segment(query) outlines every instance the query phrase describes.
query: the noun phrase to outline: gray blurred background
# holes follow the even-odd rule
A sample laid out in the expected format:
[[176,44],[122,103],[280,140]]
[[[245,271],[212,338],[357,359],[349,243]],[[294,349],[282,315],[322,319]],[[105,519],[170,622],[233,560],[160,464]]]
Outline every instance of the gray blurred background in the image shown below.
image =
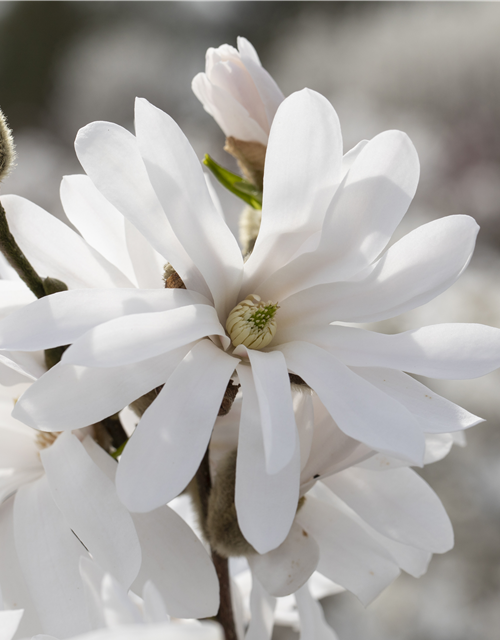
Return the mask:
[[[392,332],[438,322],[465,321],[500,325],[500,5],[493,3],[185,2],[0,2],[0,103],[14,131],[18,152],[18,167],[2,186],[2,192],[22,195],[62,217],[58,193],[61,175],[82,172],[71,147],[77,130],[92,120],[110,120],[132,129],[134,96],[144,96],[179,122],[200,156],[206,152],[231,169],[233,160],[222,151],[223,135],[190,91],[191,78],[204,68],[205,49],[227,42],[234,45],[238,35],[246,36],[256,47],[263,63],[286,94],[307,86],[327,95],[339,113],[347,149],[385,129],[399,128],[411,135],[423,164],[419,191],[397,235],[439,216],[461,213],[473,215],[482,227],[474,260],[458,283],[434,302],[376,328]],[[496,373],[475,381],[434,383],[432,388],[488,420],[470,432],[466,449],[455,448],[447,459],[422,471],[444,503],[456,529],[455,550],[434,558],[426,575],[418,580],[403,575],[366,610],[348,593],[324,600],[326,616],[342,640],[494,640],[500,637],[500,375]],[[241,205],[229,194],[221,195],[230,224],[235,225]]]

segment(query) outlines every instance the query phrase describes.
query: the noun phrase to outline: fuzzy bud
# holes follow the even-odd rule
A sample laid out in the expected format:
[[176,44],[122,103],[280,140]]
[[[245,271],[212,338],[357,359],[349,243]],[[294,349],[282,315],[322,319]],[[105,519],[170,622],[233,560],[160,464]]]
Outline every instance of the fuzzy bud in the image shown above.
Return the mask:
[[8,126],[4,115],[0,109],[0,182],[7,176],[13,164],[15,157],[15,151],[13,139],[11,132]]
[[241,344],[252,349],[260,349],[265,347],[272,341],[277,329],[276,312],[279,307],[277,303],[275,304],[270,301],[266,303],[262,302],[259,296],[255,294],[250,294],[246,299],[241,302],[230,312],[226,324],[226,329],[234,346],[236,347]]

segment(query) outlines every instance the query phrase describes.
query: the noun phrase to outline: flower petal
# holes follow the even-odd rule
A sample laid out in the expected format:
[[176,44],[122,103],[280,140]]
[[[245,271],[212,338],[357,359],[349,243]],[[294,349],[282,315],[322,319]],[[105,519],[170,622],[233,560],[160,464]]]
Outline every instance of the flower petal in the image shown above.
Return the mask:
[[12,639],[18,628],[24,612],[21,608],[16,610],[0,610],[0,640],[12,640]]
[[422,465],[424,451],[424,439],[420,426],[411,414],[404,406],[358,376],[330,353],[313,345],[302,342],[295,342],[282,345],[278,348],[284,353],[289,369],[303,378],[315,391],[341,430],[349,436],[364,443],[373,449],[401,457],[417,465]]
[[303,243],[310,235],[321,228],[323,217],[339,180],[342,160],[342,139],[337,114],[329,102],[321,95],[307,88],[288,97],[280,106],[274,119],[266,155],[262,217],[261,227],[253,252],[246,263],[242,298],[256,290],[257,285],[273,272],[288,262]]
[[250,366],[239,365],[237,369],[243,392],[243,400],[238,445],[236,475],[235,504],[240,528],[244,536],[257,552],[263,554],[279,546],[287,536],[296,513],[299,496],[300,457],[300,447],[297,438],[294,455],[291,460],[280,472],[270,475],[266,471],[264,444],[259,415],[254,411],[258,403],[256,390]]
[[292,594],[305,584],[317,567],[319,559],[319,548],[315,540],[301,526],[294,522],[286,539],[280,546],[263,555],[258,554],[248,555],[247,560],[253,574],[271,595],[279,597]]
[[236,240],[214,206],[206,186],[201,165],[192,148],[177,124],[166,114],[143,99],[136,99],[136,128],[138,143],[152,184],[176,235],[206,280],[219,313],[225,316],[238,302],[235,297],[239,288],[242,274],[243,259]]
[[51,493],[68,524],[92,555],[94,559],[104,570],[108,571],[128,589],[138,573],[141,565],[141,546],[131,516],[118,499],[114,484],[95,464],[79,440],[73,434],[65,433],[58,437],[52,446],[41,451],[40,456],[45,469]]
[[307,640],[311,639],[318,640],[338,640],[337,636],[333,630],[326,622],[322,607],[317,600],[311,596],[308,585],[305,585],[299,589],[295,595],[300,622],[300,635],[299,640]]
[[17,552],[24,577],[29,589],[42,624],[42,631],[60,637],[69,637],[89,630],[89,623],[78,566],[80,556],[87,555],[85,549],[72,532],[52,498],[45,475],[35,482],[21,487],[15,497],[14,514],[14,530]]
[[120,126],[106,122],[94,122],[80,130],[75,141],[75,147],[77,155],[86,172],[106,199],[132,223],[151,244],[157,252],[172,264],[188,288],[209,295],[209,291],[202,276],[175,235],[152,187],[137,145],[136,137]]
[[320,560],[318,566],[318,571],[355,594],[365,606],[370,602],[399,575],[399,569],[390,554],[345,513],[333,505],[308,495],[304,504],[297,515],[297,520],[316,540],[320,548]]
[[57,364],[26,391],[16,404],[13,413],[14,417],[34,428],[50,431],[72,430],[93,424],[106,417],[113,415],[138,398],[165,382],[178,364],[190,349],[192,345],[187,345],[172,352],[131,365],[113,368],[89,368]]
[[267,592],[260,583],[255,574],[252,574],[252,588],[250,596],[250,614],[251,612],[250,622],[245,636],[245,640],[271,640],[274,624],[274,612],[276,605],[276,599]]
[[154,357],[210,335],[226,336],[225,331],[219,321],[215,310],[211,305],[195,304],[165,311],[127,315],[99,325],[91,329],[66,350],[61,360],[61,364],[74,364],[92,367],[112,367],[130,364]]
[[273,474],[282,470],[290,461],[296,449],[297,431],[294,414],[290,384],[286,362],[283,354],[277,351],[268,353],[251,349],[247,351],[253,374],[259,409],[266,461],[266,470],[268,474]]
[[123,502],[131,511],[140,512],[150,511],[170,501],[182,491],[194,475],[207,448],[214,423],[230,377],[238,361],[217,348],[210,340],[206,339],[196,344],[171,375],[157,398],[144,414],[122,455],[116,478],[118,494]]
[[410,469],[403,468],[380,472],[357,468],[351,468],[322,480],[331,490],[375,530],[395,541],[434,553],[444,553],[453,547],[453,530],[449,519],[440,500],[426,482]]
[[0,322],[0,346],[11,349],[38,350],[71,343],[95,326],[129,314],[139,314],[164,311],[193,304],[203,304],[208,302],[204,297],[194,292],[181,289],[144,290],[115,288],[99,290],[79,290],[60,292],[40,299],[12,314]]
[[61,279],[69,288],[120,287],[129,287],[133,286],[129,279],[117,268],[86,243],[84,239],[55,217],[25,198],[13,195],[2,196],[2,203],[6,211],[9,227],[21,249],[29,258],[31,263],[40,276],[48,276]]

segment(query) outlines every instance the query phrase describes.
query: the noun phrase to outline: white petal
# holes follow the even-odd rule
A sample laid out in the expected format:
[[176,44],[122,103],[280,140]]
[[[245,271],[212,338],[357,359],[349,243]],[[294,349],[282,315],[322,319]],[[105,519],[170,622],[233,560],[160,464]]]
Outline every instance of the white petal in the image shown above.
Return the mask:
[[164,603],[160,593],[153,583],[150,580],[145,583],[142,593],[143,601],[144,619],[146,623],[151,623],[168,622],[170,618],[166,611]]
[[177,513],[167,506],[163,506],[149,513],[134,514],[133,518],[140,540],[143,553],[143,560],[140,572],[132,588],[140,591],[148,580],[152,580],[164,600],[167,612],[172,616],[182,618],[203,618],[216,615],[219,605],[219,584],[213,564],[203,545],[192,530]]
[[139,290],[129,289],[78,290],[57,293],[40,299],[0,321],[0,345],[10,349],[37,350],[72,343],[92,327],[125,315],[164,311],[192,304],[203,304],[207,302],[206,298],[195,293],[181,289]]
[[137,284],[135,276],[127,249],[124,224],[125,220],[118,210],[110,203],[104,197],[95,186],[88,176],[80,175],[64,176],[61,184],[60,191],[61,201],[68,219],[78,230],[87,243],[124,273],[133,284]]
[[214,423],[230,377],[238,361],[217,348],[210,340],[206,339],[199,342],[183,360],[169,378],[159,396],[144,414],[122,455],[117,474],[117,488],[121,499],[131,511],[140,512],[150,511],[170,501],[182,491],[194,475],[206,451]]
[[72,430],[93,424],[106,417],[113,415],[141,396],[164,383],[178,364],[190,349],[192,345],[187,345],[172,352],[131,365],[113,368],[89,368],[57,364],[26,391],[16,404],[13,413],[14,417],[34,428],[50,431]]
[[[429,223],[418,228],[391,247],[378,261],[356,276],[355,281],[324,284],[301,291],[282,302],[280,312],[280,326],[291,323],[328,323],[333,321],[356,322],[374,322],[390,318],[422,305],[436,297],[452,285],[463,271],[471,258],[479,228],[473,219],[467,216],[450,216]],[[260,294],[265,297],[270,295],[266,291]]]
[[1,294],[0,305],[0,319],[36,300],[35,296],[19,278],[18,280],[0,280],[0,290]]
[[320,548],[320,560],[318,566],[318,571],[355,594],[365,606],[398,576],[400,570],[388,552],[374,540],[356,523],[348,515],[331,504],[308,495],[305,503],[297,514],[297,520],[316,540]]
[[78,566],[80,556],[88,554],[70,529],[64,518],[52,499],[46,478],[43,477],[33,483],[20,488],[15,498],[14,515],[14,528],[17,551],[21,568],[41,621],[43,631],[64,638],[89,630],[89,624]]
[[424,452],[424,438],[420,427],[415,419],[405,407],[357,375],[329,353],[311,344],[295,342],[278,347],[285,355],[289,369],[299,375],[314,389],[334,420],[342,431],[351,437],[364,443],[373,449],[401,457],[418,465],[422,464]]
[[252,578],[252,588],[250,598],[250,608],[251,616],[249,625],[245,636],[245,640],[271,640],[274,623],[274,612],[276,605],[276,598],[268,594],[253,573]]
[[84,239],[72,230],[68,226],[33,203],[17,195],[2,196],[2,202],[6,211],[10,229],[21,249],[29,259],[36,271],[43,277],[48,276],[62,280],[69,288],[118,287],[129,287],[134,286],[123,273],[86,243]]
[[24,612],[21,608],[17,610],[8,610],[0,611],[0,640],[11,640],[16,632]]
[[172,264],[188,288],[193,289],[207,295],[209,292],[203,278],[175,235],[152,187],[139,151],[136,138],[122,127],[109,122],[94,122],[80,130],[75,141],[75,147],[77,155],[86,172],[107,200],[119,210],[142,234],[161,255]]
[[301,526],[294,522],[286,539],[279,547],[263,555],[257,554],[246,557],[253,574],[257,576],[260,582],[271,595],[279,597],[289,595],[302,587],[316,569],[319,559],[319,548],[315,540]]
[[333,630],[326,622],[321,604],[311,596],[308,585],[304,585],[295,595],[300,622],[300,635],[299,640],[338,640],[337,636]]
[[53,498],[71,528],[89,551],[94,559],[104,570],[108,571],[128,589],[138,573],[141,563],[141,547],[131,516],[118,499],[114,485],[92,460],[79,440],[72,433],[63,433],[52,446],[40,452],[40,456],[44,466]]
[[351,368],[354,372],[396,400],[408,409],[418,421],[423,431],[427,433],[437,433],[450,432],[469,428],[483,422],[483,420],[435,393],[412,377],[394,369],[365,367],[367,368]]
[[133,604],[129,598],[126,591],[123,587],[110,573],[104,575],[101,585],[101,596],[103,604],[103,610],[106,626],[110,628],[116,628],[122,625],[128,625],[142,623],[140,612]]
[[385,367],[434,378],[461,379],[480,377],[500,367],[500,329],[480,324],[456,324],[433,325],[392,335],[378,333],[352,327],[331,325],[327,327],[299,326],[293,333],[330,351],[347,365],[357,367]]
[[453,547],[453,530],[449,519],[440,500],[426,482],[410,469],[397,469],[381,472],[357,468],[351,468],[322,480],[331,490],[371,526],[382,534],[401,543],[435,553],[444,553]]
[[292,460],[279,472],[269,476],[266,470],[263,436],[259,416],[255,411],[258,401],[252,374],[250,368],[245,365],[239,365],[237,369],[243,392],[243,401],[238,446],[236,474],[235,503],[240,528],[244,536],[259,553],[263,554],[279,546],[286,539],[296,512],[299,496],[300,450],[298,440]]
[[239,288],[242,273],[243,259],[236,240],[214,207],[207,189],[200,162],[181,130],[169,116],[143,99],[136,99],[136,127],[138,142],[150,179],[175,233],[208,284],[216,306],[220,314],[227,314],[236,304],[235,296]]
[[255,350],[249,349],[248,356],[252,369],[260,414],[261,425],[266,459],[266,470],[268,474],[273,474],[282,470],[290,461],[296,449],[297,429],[293,408],[290,384],[286,362],[282,353],[276,351],[267,353]]
[[425,574],[432,558],[432,553],[410,546],[401,544],[380,534],[370,527],[368,532],[384,547],[385,547],[396,561],[401,569],[414,577],[418,578]]
[[135,277],[140,288],[164,288],[163,276],[165,263],[165,259],[156,251],[144,236],[129,220],[125,218],[124,223],[127,249],[134,269]]
[[74,364],[92,367],[112,367],[130,364],[154,357],[210,335],[226,336],[225,331],[218,319],[215,309],[207,305],[188,305],[180,308],[157,312],[136,314],[124,316],[99,325],[90,330],[75,342],[64,354],[61,360],[61,364]]
[[84,587],[85,595],[91,628],[96,629],[101,628],[106,626],[104,615],[101,593],[101,589],[102,579],[104,578],[105,572],[97,563],[90,558],[82,556],[79,563],[79,568],[82,581]]
[[254,292],[258,284],[289,261],[303,242],[313,233],[321,228],[324,214],[338,182],[342,158],[342,139],[337,114],[329,102],[323,96],[306,89],[290,96],[281,104],[274,119],[267,150],[264,180],[262,223],[254,250],[245,265],[244,295]]

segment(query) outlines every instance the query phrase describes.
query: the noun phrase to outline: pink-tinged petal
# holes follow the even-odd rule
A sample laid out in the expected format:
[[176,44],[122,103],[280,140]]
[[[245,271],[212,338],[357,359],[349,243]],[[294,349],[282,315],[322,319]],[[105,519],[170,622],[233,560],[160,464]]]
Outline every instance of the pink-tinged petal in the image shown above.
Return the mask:
[[130,364],[154,357],[210,335],[226,336],[225,331],[218,319],[216,311],[212,306],[195,304],[165,311],[129,315],[117,318],[91,329],[66,350],[61,360],[61,364],[74,364],[92,367],[114,367]]
[[171,375],[157,398],[144,414],[122,455],[116,478],[118,494],[125,505],[133,512],[147,512],[167,503],[183,490],[194,475],[208,446],[211,434],[228,382],[238,361],[217,348],[210,340],[206,339],[196,344]]
[[208,300],[199,294],[181,289],[139,290],[129,289],[78,290],[57,293],[40,299],[0,321],[0,346],[11,349],[38,350],[71,343],[95,326],[129,314],[142,314],[165,311],[193,304],[205,304]]
[[30,201],[18,196],[2,196],[2,203],[6,211],[10,229],[21,249],[28,257],[35,270],[43,277],[48,276],[62,280],[69,288],[122,287],[129,287],[133,286],[129,279],[117,268],[86,243],[84,239],[62,222]]
[[256,576],[252,573],[252,588],[250,596],[250,610],[251,616],[249,625],[245,636],[245,640],[271,640],[274,624],[274,613],[276,605],[276,598],[270,595],[262,586]]
[[277,351],[268,353],[256,350],[248,349],[248,355],[252,370],[257,397],[261,423],[266,461],[266,470],[268,474],[273,474],[282,470],[290,461],[296,449],[297,432],[288,372],[286,362],[283,354]]
[[300,635],[299,640],[338,640],[337,636],[333,630],[326,622],[322,607],[311,595],[308,585],[304,585],[295,595],[300,622]]
[[449,216],[423,225],[407,235],[389,249],[378,261],[356,276],[354,281],[319,285],[297,293],[280,304],[280,325],[291,323],[328,323],[333,321],[356,322],[374,322],[390,318],[422,305],[436,297],[452,285],[468,265],[474,249],[476,236],[479,228],[475,221],[468,216]]
[[14,417],[34,428],[49,431],[61,431],[82,428],[114,414],[138,398],[165,382],[178,364],[190,349],[192,345],[187,345],[172,352],[135,364],[113,368],[89,368],[57,364],[26,391],[16,404],[13,413]]
[[20,488],[15,498],[14,513],[14,529],[16,548],[23,574],[42,624],[42,631],[64,639],[86,631],[90,628],[78,566],[80,556],[87,555],[86,550],[73,533],[52,498],[46,477],[42,477],[35,482]]
[[269,128],[272,124],[274,117],[279,106],[285,97],[272,77],[262,66],[257,53],[251,43],[245,37],[237,37],[237,45],[241,56],[241,60],[252,78],[265,110]]
[[135,136],[120,126],[106,122],[94,122],[80,130],[75,141],[76,153],[85,171],[105,198],[120,211],[122,215],[130,221],[152,245],[156,251],[172,264],[188,288],[210,295],[202,276],[175,235],[152,187],[143,161],[140,154]]
[[19,627],[19,637],[31,636],[41,630],[41,623],[34,604],[23,576],[16,551],[13,524],[13,516],[14,496],[0,506],[0,570],[3,604],[6,609],[24,608],[24,614]]
[[351,368],[354,372],[406,407],[414,416],[425,433],[446,433],[469,428],[483,422],[483,420],[435,393],[412,377],[400,371],[393,369],[365,367],[367,368]]
[[164,600],[169,615],[180,618],[204,618],[216,615],[219,607],[219,583],[213,564],[203,545],[192,530],[177,513],[167,506],[163,506],[149,513],[133,514],[134,523],[141,543],[143,562],[139,573],[132,587],[134,591],[141,591],[147,581],[151,579]]
[[72,433],[63,433],[52,446],[41,451],[40,455],[46,474],[52,496],[68,524],[89,551],[94,559],[104,570],[108,571],[128,589],[138,573],[141,565],[141,546],[130,514],[119,501],[114,484],[98,467],[89,456],[81,442]]
[[480,324],[456,324],[433,325],[392,335],[378,333],[357,328],[337,325],[325,327],[311,326],[302,326],[288,332],[294,336],[287,339],[308,340],[332,353],[347,365],[355,367],[381,367],[400,370],[433,378],[456,379],[464,379],[480,377],[500,367],[500,329]]
[[398,542],[434,553],[444,553],[453,547],[453,530],[449,519],[440,500],[426,482],[410,469],[404,468],[381,472],[357,468],[350,468],[336,475],[323,479],[323,483],[327,486],[342,500],[373,528],[382,534]]
[[20,609],[15,610],[4,610],[0,611],[0,640],[12,640],[19,626],[24,610]]
[[320,560],[318,566],[318,571],[355,594],[365,606],[370,602],[399,575],[399,569],[391,555],[371,537],[347,514],[330,503],[315,498],[309,495],[297,515],[297,521],[308,533],[314,537],[320,548]]
[[136,129],[139,146],[152,184],[176,235],[205,279],[221,317],[228,313],[238,302],[235,297],[239,288],[242,274],[243,260],[237,241],[215,208],[207,189],[200,161],[179,127],[169,116],[143,99],[136,99]]
[[63,177],[60,188],[60,194],[62,205],[69,220],[78,230],[87,243],[125,274],[132,284],[137,284],[135,276],[127,249],[124,224],[125,220],[118,210],[101,194],[87,175],[72,175]]
[[321,228],[325,212],[339,180],[342,160],[342,139],[337,114],[329,102],[319,94],[306,89],[290,96],[281,104],[274,119],[266,155],[262,218],[261,226],[254,250],[246,263],[242,297],[255,291],[258,284],[289,261],[307,238]]
[[198,73],[192,81],[192,90],[203,105],[205,110],[213,117],[226,136],[232,136],[240,140],[257,142],[266,145],[268,140],[268,134],[250,115],[246,108],[239,103],[228,91],[211,83],[205,73]]
[[270,594],[278,597],[290,595],[302,587],[316,569],[319,559],[319,548],[314,538],[305,531],[302,526],[294,522],[286,539],[279,547],[263,555],[256,554],[246,557],[253,574]]
[[341,430],[347,435],[364,443],[371,448],[392,455],[396,455],[418,465],[422,465],[424,452],[424,439],[422,431],[417,421],[405,407],[357,375],[331,354],[315,345],[302,342],[294,342],[282,345],[278,348],[284,353],[289,369],[303,378],[317,394]]
[[248,365],[239,365],[237,369],[243,392],[243,401],[238,444],[236,475],[235,504],[240,528],[244,536],[257,552],[263,554],[279,546],[287,537],[295,515],[299,498],[300,448],[297,440],[293,459],[279,472],[272,475],[267,474],[262,428],[259,414],[254,410],[258,405],[257,394],[251,370]]

